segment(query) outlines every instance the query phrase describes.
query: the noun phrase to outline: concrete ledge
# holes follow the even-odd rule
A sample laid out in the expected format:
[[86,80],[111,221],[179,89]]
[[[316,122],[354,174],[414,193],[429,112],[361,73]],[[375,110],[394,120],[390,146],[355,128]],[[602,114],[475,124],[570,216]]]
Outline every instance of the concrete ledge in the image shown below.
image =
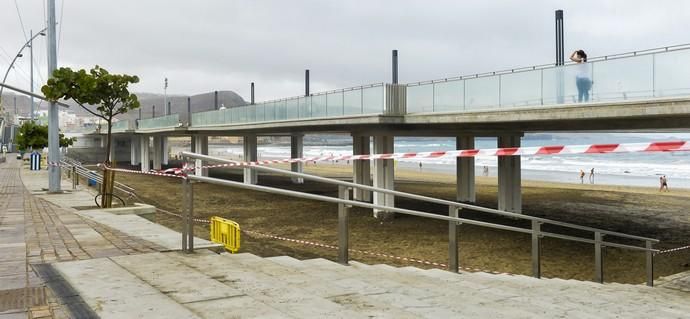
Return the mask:
[[127,215],[131,214],[138,215],[154,214],[156,212],[156,208],[151,205],[140,203],[134,203],[134,206],[113,208],[99,209],[99,211],[110,213],[116,215]]

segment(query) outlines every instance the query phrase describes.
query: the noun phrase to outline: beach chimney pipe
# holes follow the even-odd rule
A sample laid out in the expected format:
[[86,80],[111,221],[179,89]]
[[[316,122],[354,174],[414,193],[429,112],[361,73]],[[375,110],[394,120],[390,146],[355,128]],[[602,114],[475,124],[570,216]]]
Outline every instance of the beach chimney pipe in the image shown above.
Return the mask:
[[166,110],[166,114],[164,115],[170,115],[171,113],[171,101],[168,101],[167,103]]
[[255,103],[255,86],[254,82],[251,82],[251,97],[250,95],[251,100],[250,100],[252,105],[256,104]]
[[219,105],[218,102],[218,91],[214,91],[214,109],[217,110],[218,110],[219,107],[217,106]]
[[155,118],[155,105],[153,105],[152,108],[152,118]]
[[309,69],[306,69],[305,72],[305,96],[309,96],[310,95],[309,82],[310,81],[309,74]]
[[398,50],[392,50],[392,84],[398,84]]
[[139,118],[137,119],[141,120],[142,118],[142,109],[140,106],[139,111]]
[[555,21],[556,43],[556,65],[563,65],[565,61],[564,44],[564,27],[563,10],[555,10]]

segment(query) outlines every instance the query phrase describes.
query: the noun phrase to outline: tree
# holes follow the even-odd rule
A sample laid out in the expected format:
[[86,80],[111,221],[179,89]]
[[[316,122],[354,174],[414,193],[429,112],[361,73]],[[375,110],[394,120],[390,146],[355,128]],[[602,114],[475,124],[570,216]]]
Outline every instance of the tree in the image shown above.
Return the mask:
[[[91,114],[105,120],[107,124],[107,142],[104,162],[109,165],[111,160],[112,126],[112,120],[116,115],[125,113],[140,106],[137,96],[129,92],[127,85],[140,82],[138,77],[124,74],[112,74],[97,65],[88,72],[83,69],[76,71],[65,67],[57,69],[53,72],[53,76],[41,90],[48,100],[55,102],[61,99],[67,100],[71,99]],[[94,105],[96,111],[92,110],[88,105]]]
[[[114,171],[106,168],[111,164],[112,126],[112,120],[116,115],[125,113],[140,106],[137,96],[129,92],[128,85],[132,83],[138,83],[140,79],[136,76],[112,74],[97,65],[88,72],[83,69],[77,71],[67,68],[56,69],[47,83],[41,90],[48,100],[55,102],[60,99],[73,100],[84,109],[93,115],[106,121],[107,129],[107,140],[104,163],[106,167],[104,171],[101,193],[101,207],[107,208],[111,207],[114,181]],[[96,112],[92,110],[87,105],[95,105]]]
[[[32,121],[22,123],[19,129],[17,138],[15,142],[16,142],[18,148],[25,151],[31,149],[41,149],[48,146],[48,126],[44,125],[39,125]],[[59,135],[59,143],[60,147],[67,147],[73,145],[77,138],[66,138],[61,132]]]

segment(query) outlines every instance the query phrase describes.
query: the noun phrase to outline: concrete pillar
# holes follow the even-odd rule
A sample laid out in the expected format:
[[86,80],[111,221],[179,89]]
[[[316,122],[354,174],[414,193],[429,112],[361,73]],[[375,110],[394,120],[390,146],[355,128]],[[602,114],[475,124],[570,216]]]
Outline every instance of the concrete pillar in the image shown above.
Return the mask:
[[169,148],[168,137],[162,135],[161,140],[162,156],[162,160],[161,160],[163,165],[168,165],[169,161]]
[[162,149],[161,145],[162,143],[161,136],[153,136],[153,169],[156,170],[161,170],[162,168],[161,162],[162,160]]
[[[520,156],[498,156],[498,209],[517,213],[521,213],[521,160]],[[515,135],[508,135],[498,136],[497,143],[499,148],[510,147],[519,147],[520,143],[521,135],[513,134]]]
[[[476,202],[475,181],[475,157],[458,157],[456,160],[456,172],[457,194],[456,199],[460,202],[472,203]],[[474,136],[458,136],[456,139],[456,146],[458,150],[474,149]]]
[[[198,135],[194,135],[192,144],[193,148],[193,152],[199,154],[208,155],[208,136]],[[204,161],[197,159],[195,162],[195,175],[200,176],[208,176],[208,168],[201,168],[205,163]]]
[[[374,161],[374,166],[375,174],[373,182],[374,187],[394,190],[394,159],[378,159]],[[376,154],[394,153],[394,136],[374,136],[374,150]],[[394,196],[389,194],[375,193],[373,199],[373,203],[379,205],[394,206]],[[381,219],[391,219],[394,217],[394,213],[374,209],[374,217]]]
[[140,136],[136,135],[132,135],[130,141],[130,164],[133,165],[138,165],[140,162],[141,158],[141,147]]
[[[370,160],[353,160],[353,182],[358,184],[367,185],[372,185],[370,164]],[[370,136],[353,136],[353,155],[361,155],[370,154]],[[371,202],[371,192],[369,191],[358,189],[354,189],[354,199],[360,201]]]
[[[303,158],[303,135],[291,135],[291,158]],[[304,162],[296,162],[291,164],[291,172],[303,173],[304,169]],[[297,178],[293,177],[291,179],[293,183],[298,184],[303,184],[305,179],[301,178]]]
[[147,172],[150,170],[149,147],[149,136],[145,135],[144,135],[139,138],[140,145],[141,171],[143,172]]
[[[244,161],[248,162],[252,162],[257,160],[257,135],[245,135],[243,138],[243,157]],[[249,168],[244,168],[244,183],[249,184],[258,184],[258,178],[257,171]]]

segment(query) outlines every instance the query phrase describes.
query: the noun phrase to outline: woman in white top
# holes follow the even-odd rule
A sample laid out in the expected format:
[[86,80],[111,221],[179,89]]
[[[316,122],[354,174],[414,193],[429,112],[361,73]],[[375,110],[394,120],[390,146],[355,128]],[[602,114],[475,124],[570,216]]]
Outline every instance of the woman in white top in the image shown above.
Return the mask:
[[577,69],[576,81],[576,85],[578,90],[578,102],[589,102],[589,91],[591,88],[592,82],[590,78],[589,71],[589,65],[585,62],[587,62],[587,54],[582,50],[578,50],[571,53],[570,59],[578,64]]

